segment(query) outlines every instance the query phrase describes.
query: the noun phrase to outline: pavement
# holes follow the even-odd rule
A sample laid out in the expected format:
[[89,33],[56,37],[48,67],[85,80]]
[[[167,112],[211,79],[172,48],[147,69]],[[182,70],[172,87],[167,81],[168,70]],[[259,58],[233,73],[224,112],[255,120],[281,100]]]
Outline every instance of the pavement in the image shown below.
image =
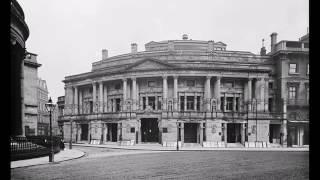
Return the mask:
[[[141,151],[156,152],[176,151],[176,147],[164,147],[159,144],[139,144],[132,146],[120,146],[117,144],[104,144],[100,145],[90,144],[85,144],[73,143],[73,146],[93,147],[106,148],[114,149],[129,150],[136,150],[133,152],[111,152],[105,155],[106,156],[120,155],[131,154],[141,153]],[[283,147],[256,148],[236,147],[221,147],[217,148],[201,147],[179,147],[179,151],[285,151],[290,152],[309,151],[309,147],[291,147],[287,148]],[[70,160],[83,157],[86,154],[82,151],[74,149],[66,149],[54,155],[54,163],[58,163],[58,162]],[[15,168],[31,166],[45,164],[50,164],[48,155],[44,157],[36,158],[24,160],[15,161],[11,161],[11,169]],[[66,148],[68,145],[66,142]]]
[[42,157],[30,159],[14,161],[11,161],[10,166],[11,164],[11,169],[14,168],[24,167],[38,165],[45,164],[56,163],[73,159],[79,158],[85,155],[85,153],[81,151],[74,149],[65,149],[54,155],[54,162],[49,162],[49,156]]
[[[249,147],[251,148],[245,147],[220,147],[214,148],[208,147],[204,147],[198,146],[200,147],[179,147],[179,151],[285,151],[289,152],[296,151],[309,151],[309,147],[275,147],[262,148],[254,147],[256,148]],[[97,145],[93,144],[87,144],[73,143],[74,146],[94,147],[107,148],[115,149],[132,150],[156,151],[176,151],[176,147],[165,147],[159,144],[138,144],[131,146],[127,146],[123,145],[121,146],[117,144],[101,144]]]

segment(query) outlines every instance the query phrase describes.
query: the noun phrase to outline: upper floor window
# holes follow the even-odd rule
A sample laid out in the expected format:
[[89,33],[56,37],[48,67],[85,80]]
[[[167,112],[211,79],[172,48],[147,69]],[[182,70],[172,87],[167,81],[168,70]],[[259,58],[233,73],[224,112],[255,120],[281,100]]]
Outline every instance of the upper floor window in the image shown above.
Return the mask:
[[295,86],[290,86],[289,89],[289,99],[296,99],[296,93],[297,87]]
[[309,62],[307,65],[307,73],[305,74],[309,75]]
[[295,63],[290,63],[289,66],[289,73],[297,73],[297,64]]
[[155,87],[156,86],[156,82],[154,81],[148,81],[148,87]]
[[273,89],[273,82],[269,82],[269,89]]
[[195,85],[195,81],[193,80],[187,80],[187,86],[192,87],[196,86]]

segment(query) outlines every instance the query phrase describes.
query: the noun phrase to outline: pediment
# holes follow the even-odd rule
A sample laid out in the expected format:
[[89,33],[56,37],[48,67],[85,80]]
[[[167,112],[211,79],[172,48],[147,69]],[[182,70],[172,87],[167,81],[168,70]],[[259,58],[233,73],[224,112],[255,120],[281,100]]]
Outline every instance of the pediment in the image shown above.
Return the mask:
[[174,65],[159,61],[160,60],[150,59],[146,59],[137,62],[125,69],[128,71],[129,69],[130,71],[133,70],[152,70],[165,69],[169,69],[174,67]]

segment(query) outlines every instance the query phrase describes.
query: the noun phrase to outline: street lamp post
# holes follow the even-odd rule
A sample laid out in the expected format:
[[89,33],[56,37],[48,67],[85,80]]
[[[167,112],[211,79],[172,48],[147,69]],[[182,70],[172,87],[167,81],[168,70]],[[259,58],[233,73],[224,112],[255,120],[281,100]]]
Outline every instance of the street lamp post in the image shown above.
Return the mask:
[[49,112],[50,116],[50,139],[51,145],[49,157],[49,162],[54,162],[54,156],[53,145],[52,130],[52,112],[54,111],[55,107],[55,106],[52,102],[52,101],[50,96],[48,103],[45,104],[46,110]]

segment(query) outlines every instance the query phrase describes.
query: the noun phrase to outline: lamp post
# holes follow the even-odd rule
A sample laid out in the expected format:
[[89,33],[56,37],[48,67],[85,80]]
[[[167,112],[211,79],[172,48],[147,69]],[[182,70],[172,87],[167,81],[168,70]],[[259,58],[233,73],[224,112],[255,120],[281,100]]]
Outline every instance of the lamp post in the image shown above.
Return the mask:
[[49,162],[54,162],[54,156],[53,145],[52,130],[52,112],[53,112],[55,108],[55,104],[52,103],[51,97],[50,96],[48,103],[45,104],[46,109],[50,114],[50,137],[51,147],[49,157]]

